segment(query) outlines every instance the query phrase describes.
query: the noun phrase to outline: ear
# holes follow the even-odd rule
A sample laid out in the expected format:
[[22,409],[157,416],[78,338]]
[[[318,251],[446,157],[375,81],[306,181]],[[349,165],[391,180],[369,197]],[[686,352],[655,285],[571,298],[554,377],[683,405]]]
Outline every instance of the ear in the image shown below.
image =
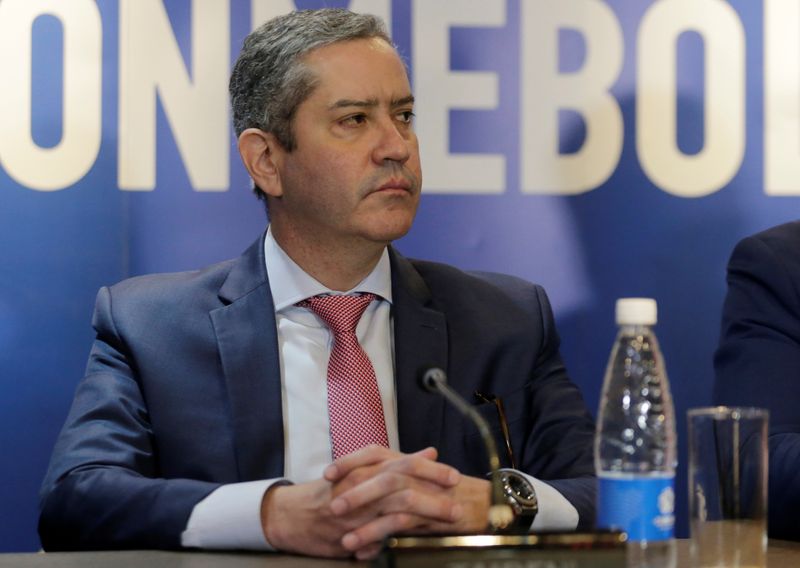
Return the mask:
[[239,135],[238,142],[238,149],[244,164],[254,182],[267,197],[279,197],[283,194],[280,176],[282,157],[285,151],[272,133],[265,132],[256,128],[248,128]]

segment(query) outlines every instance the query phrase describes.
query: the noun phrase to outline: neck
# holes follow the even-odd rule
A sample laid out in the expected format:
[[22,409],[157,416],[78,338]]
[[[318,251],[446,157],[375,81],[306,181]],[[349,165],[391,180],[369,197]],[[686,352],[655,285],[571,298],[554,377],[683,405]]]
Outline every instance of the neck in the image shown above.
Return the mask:
[[312,235],[303,234],[302,238],[294,232],[272,222],[271,229],[273,237],[290,258],[307,273],[329,289],[336,291],[348,291],[368,276],[378,263],[385,248],[388,243],[377,243],[361,239],[353,239],[353,242],[345,243],[316,238]]

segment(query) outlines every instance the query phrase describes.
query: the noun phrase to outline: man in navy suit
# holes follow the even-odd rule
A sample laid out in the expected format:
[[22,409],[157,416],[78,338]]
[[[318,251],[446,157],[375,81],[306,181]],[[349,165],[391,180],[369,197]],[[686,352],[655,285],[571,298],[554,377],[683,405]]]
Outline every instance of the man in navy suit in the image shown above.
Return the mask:
[[800,499],[800,413],[797,408],[800,397],[800,305],[800,222],[790,222],[743,239],[734,249],[728,265],[728,291],[723,310],[720,344],[715,356],[716,379],[714,389],[716,404],[763,407],[770,410],[769,445],[769,476],[768,531],[772,538],[800,540],[800,525],[796,522]]
[[[186,547],[272,549],[322,556],[374,557],[386,535],[399,532],[471,532],[485,530],[490,492],[484,447],[472,425],[438,397],[421,391],[416,376],[428,365],[447,369],[453,388],[478,405],[502,442],[501,425],[494,404],[479,405],[475,393],[503,400],[511,445],[521,479],[538,498],[539,506],[520,509],[519,520],[534,530],[588,527],[593,521],[592,420],[576,387],[569,380],[558,352],[558,339],[548,302],[542,288],[509,276],[465,273],[444,265],[405,259],[389,245],[410,229],[420,197],[421,173],[417,140],[412,127],[413,99],[405,68],[378,19],[341,10],[295,12],[266,23],[247,38],[230,80],[231,99],[241,158],[269,212],[270,228],[240,258],[194,272],[133,278],[99,292],[93,323],[97,335],[85,375],[57,444],[43,488],[40,533],[45,549],[170,548]],[[334,411],[326,399],[327,362],[337,345],[325,323],[308,308],[307,298],[343,295],[369,299],[355,333],[373,368],[386,443],[366,446],[332,461]]]

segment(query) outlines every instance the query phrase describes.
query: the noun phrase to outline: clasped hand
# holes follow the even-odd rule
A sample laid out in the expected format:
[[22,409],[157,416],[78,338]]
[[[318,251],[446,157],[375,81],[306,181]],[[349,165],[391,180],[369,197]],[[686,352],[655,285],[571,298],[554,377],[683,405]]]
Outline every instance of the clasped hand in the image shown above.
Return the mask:
[[404,454],[377,446],[370,446],[341,458],[326,468],[323,479],[301,484],[274,487],[266,493],[261,506],[262,527],[269,542],[278,550],[316,556],[372,558],[379,552],[383,539],[390,534],[405,533],[461,533],[482,531],[486,526],[490,487],[488,481],[463,475],[450,466],[436,462],[437,452],[432,447],[413,454]]

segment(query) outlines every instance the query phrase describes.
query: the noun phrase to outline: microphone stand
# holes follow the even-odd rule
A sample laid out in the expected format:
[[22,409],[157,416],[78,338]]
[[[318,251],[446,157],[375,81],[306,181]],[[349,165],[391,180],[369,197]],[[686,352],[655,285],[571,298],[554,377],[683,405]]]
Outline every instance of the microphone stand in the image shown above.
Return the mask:
[[482,438],[488,455],[491,474],[491,497],[488,519],[489,534],[470,534],[407,536],[390,536],[384,543],[383,550],[373,563],[373,568],[470,568],[534,566],[546,566],[554,568],[624,568],[626,564],[626,535],[618,531],[604,531],[592,533],[558,532],[518,535],[499,534],[513,521],[513,512],[506,499],[499,471],[500,465],[496,444],[486,421],[473,407],[448,385],[445,372],[439,368],[429,368],[421,374],[420,383],[425,390],[439,394],[475,424]]
[[496,444],[485,419],[455,391],[448,385],[445,372],[439,368],[431,368],[424,372],[420,380],[423,387],[430,392],[436,392],[440,394],[449,402],[476,425],[485,446],[488,456],[491,475],[491,502],[488,515],[488,526],[494,532],[498,532],[506,528],[513,520],[513,511],[506,501],[504,495],[504,491],[499,472],[500,462]]

